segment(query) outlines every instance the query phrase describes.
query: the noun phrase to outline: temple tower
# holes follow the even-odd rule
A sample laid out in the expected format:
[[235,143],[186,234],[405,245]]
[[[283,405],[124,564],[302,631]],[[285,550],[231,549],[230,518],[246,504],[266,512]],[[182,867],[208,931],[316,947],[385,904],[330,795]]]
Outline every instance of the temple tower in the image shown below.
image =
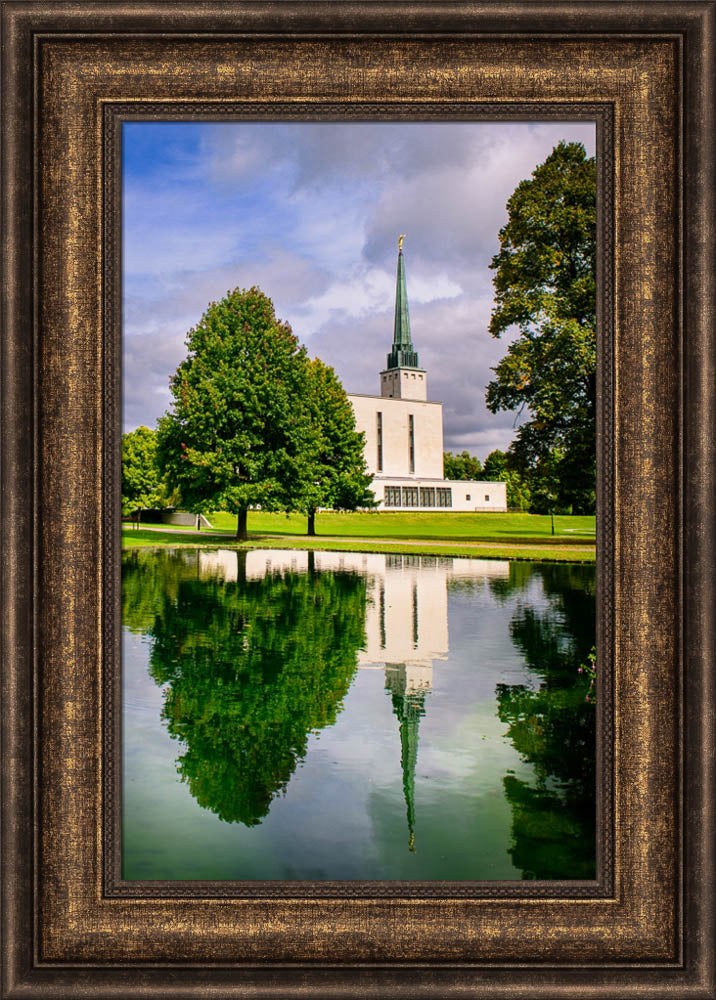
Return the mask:
[[391,692],[393,711],[398,719],[401,745],[401,764],[406,813],[409,836],[408,845],[411,852],[415,851],[415,773],[418,754],[419,728],[420,720],[425,714],[425,698],[430,686],[414,687],[408,684],[407,664],[386,664],[386,681],[385,688]]
[[427,385],[426,372],[419,367],[418,355],[412,344],[402,243],[405,237],[401,234],[399,241],[396,288],[394,331],[392,349],[388,355],[386,369],[380,373],[381,397],[423,401],[427,401]]

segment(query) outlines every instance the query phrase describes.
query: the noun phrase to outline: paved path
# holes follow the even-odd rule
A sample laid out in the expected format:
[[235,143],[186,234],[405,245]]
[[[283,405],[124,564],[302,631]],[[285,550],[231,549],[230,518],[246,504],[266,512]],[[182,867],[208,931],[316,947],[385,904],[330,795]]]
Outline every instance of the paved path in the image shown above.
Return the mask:
[[[390,538],[376,538],[368,536],[305,536],[272,534],[267,532],[260,535],[253,534],[249,541],[258,543],[263,539],[294,541],[294,540],[328,542],[358,543],[376,545],[395,545],[418,546],[426,545],[438,547],[459,547],[479,549],[502,547],[523,548],[531,548],[560,547],[560,542],[537,541],[514,541],[507,537],[492,541],[450,540]],[[235,536],[206,529],[197,532],[193,529],[183,529],[170,526],[140,525],[142,531],[172,532],[178,535],[197,534],[207,538],[224,540],[228,543],[235,541]],[[589,553],[593,552],[596,543],[586,542],[582,545],[569,541],[563,547],[570,551]]]

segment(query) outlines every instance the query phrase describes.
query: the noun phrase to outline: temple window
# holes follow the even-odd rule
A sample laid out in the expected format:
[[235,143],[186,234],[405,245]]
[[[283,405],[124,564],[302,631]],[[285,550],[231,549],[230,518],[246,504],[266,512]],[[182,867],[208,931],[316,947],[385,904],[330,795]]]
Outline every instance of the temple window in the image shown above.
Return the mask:
[[418,487],[403,487],[402,491],[403,495],[403,506],[418,507]]
[[382,412],[378,410],[377,415],[377,471],[383,471],[383,429]]
[[437,504],[438,507],[452,507],[452,492],[451,488],[436,488]]

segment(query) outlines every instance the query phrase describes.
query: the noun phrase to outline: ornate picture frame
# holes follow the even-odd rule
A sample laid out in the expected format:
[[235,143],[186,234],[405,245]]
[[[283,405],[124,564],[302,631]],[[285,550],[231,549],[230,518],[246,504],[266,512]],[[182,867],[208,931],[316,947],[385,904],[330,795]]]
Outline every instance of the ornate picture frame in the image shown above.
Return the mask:
[[[3,620],[3,996],[266,995],[364,996],[633,995],[714,997],[713,650],[713,219],[713,3],[541,3],[535,4],[289,3],[173,4],[3,3],[3,493],[4,501]],[[120,384],[120,237],[116,139],[124,117],[258,116],[334,119],[583,115],[598,122],[600,400],[598,562],[599,737],[599,877],[593,883],[323,884],[262,883],[258,888],[121,883],[117,866],[117,729],[119,560],[117,415]]]

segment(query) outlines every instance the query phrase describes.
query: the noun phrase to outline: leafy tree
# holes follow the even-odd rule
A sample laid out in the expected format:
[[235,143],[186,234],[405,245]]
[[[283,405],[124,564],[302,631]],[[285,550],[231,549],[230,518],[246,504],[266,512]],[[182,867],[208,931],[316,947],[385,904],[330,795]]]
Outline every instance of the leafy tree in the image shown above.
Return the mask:
[[496,448],[488,454],[483,466],[483,476],[485,480],[494,481],[503,481],[503,477],[507,471],[507,458],[506,453]]
[[122,435],[122,513],[126,514],[141,508],[164,506],[167,498],[165,486],[157,457],[157,433],[143,425],[135,430]]
[[317,358],[309,362],[310,390],[309,403],[313,425],[318,441],[310,471],[306,470],[306,484],[300,506],[308,516],[308,536],[315,536],[315,517],[318,507],[346,510],[375,506],[375,497],[368,488],[373,478],[367,473],[364,455],[364,434],[356,430],[354,411],[342,385],[332,369]]
[[480,461],[465,450],[456,455],[449,451],[444,453],[443,457],[444,473],[444,478],[448,480],[467,481],[479,480],[483,478],[483,471]]
[[[237,581],[184,575],[184,567],[169,568],[170,582],[147,632],[153,641],[149,669],[157,685],[167,685],[162,715],[172,736],[183,744],[176,768],[199,804],[225,821],[257,826],[267,814],[273,799],[286,788],[298,764],[307,752],[309,733],[334,724],[356,668],[359,648],[365,643],[366,582],[362,576],[346,572],[307,572],[270,573],[258,580],[246,577],[246,552],[237,552]],[[134,569],[151,574],[151,566],[138,562]],[[151,577],[147,581],[150,592],[155,589]]]
[[530,509],[531,493],[530,488],[518,472],[508,467],[508,454],[496,448],[487,456],[483,468],[483,479],[491,481],[504,481],[506,485],[507,505],[509,509],[523,511]]
[[526,480],[532,491],[532,510],[565,509],[591,513],[595,506],[596,307],[595,302],[596,189],[595,159],[587,157],[582,144],[560,142],[543,164],[537,167],[530,178],[520,183],[507,202],[508,222],[499,232],[500,250],[493,258],[495,305],[488,329],[496,339],[513,326],[520,332],[494,370],[496,376],[487,387],[487,405],[491,412],[526,409],[530,418],[521,425],[508,454],[508,465]]
[[510,510],[517,511],[528,511],[531,507],[531,498],[532,494],[529,486],[517,471],[509,471],[503,476],[506,483],[506,491],[507,505]]
[[187,335],[188,354],[170,381],[174,410],[162,418],[159,425],[159,459],[172,484],[180,489],[183,503],[196,513],[223,509],[237,514],[237,539],[247,538],[247,511],[254,505],[266,510],[297,510],[318,446],[309,408],[310,376],[307,357],[287,323],[277,320],[272,302],[256,287],[231,291],[221,301],[210,304],[197,326]]

